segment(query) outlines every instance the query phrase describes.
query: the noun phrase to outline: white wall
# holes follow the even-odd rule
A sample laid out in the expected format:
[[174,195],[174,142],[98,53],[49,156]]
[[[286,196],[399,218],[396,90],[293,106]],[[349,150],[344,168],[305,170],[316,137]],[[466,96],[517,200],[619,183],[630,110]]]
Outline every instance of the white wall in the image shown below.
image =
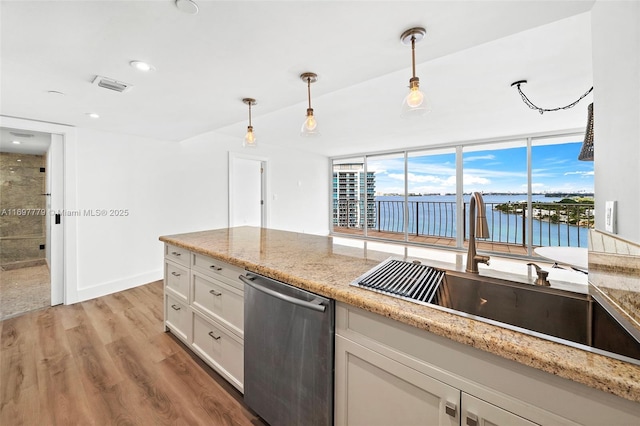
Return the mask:
[[[212,132],[178,143],[83,129],[77,129],[77,210],[83,214],[76,218],[78,279],[77,300],[85,300],[163,278],[162,245],[158,240],[158,236],[228,227],[228,151],[247,152],[241,145],[241,140]],[[264,147],[249,152],[268,159],[267,183],[270,194],[277,194],[277,200],[267,199],[269,227],[309,233],[328,234],[328,161],[327,157]],[[107,216],[90,216],[84,213],[88,211],[107,210]],[[128,216],[111,216],[111,211],[128,210]]]
[[633,242],[640,243],[640,2],[632,1],[608,1],[598,0],[592,10],[593,67],[594,85],[594,136],[596,219],[596,229],[604,231],[604,211],[605,201],[618,201],[618,233],[620,237]]
[[188,225],[176,228],[176,232],[184,232],[228,226],[228,151],[267,159],[267,192],[265,201],[267,205],[267,227],[277,229],[325,235],[329,232],[329,222],[328,197],[329,192],[328,158],[324,156],[278,148],[262,143],[256,148],[243,148],[241,136],[234,137],[214,132],[210,132],[181,142],[182,158],[187,166],[185,171],[194,182],[194,186],[187,189],[183,196],[190,198],[193,209],[189,213]]
[[[153,281],[162,278],[162,245],[157,238],[174,224],[182,222],[182,210],[190,208],[178,200],[188,183],[180,168],[180,147],[177,143],[78,128],[77,133],[76,164],[76,210],[80,216],[62,218],[69,224],[75,221],[77,237],[77,288],[75,301],[81,301]],[[71,187],[72,182],[66,182],[67,189]]]

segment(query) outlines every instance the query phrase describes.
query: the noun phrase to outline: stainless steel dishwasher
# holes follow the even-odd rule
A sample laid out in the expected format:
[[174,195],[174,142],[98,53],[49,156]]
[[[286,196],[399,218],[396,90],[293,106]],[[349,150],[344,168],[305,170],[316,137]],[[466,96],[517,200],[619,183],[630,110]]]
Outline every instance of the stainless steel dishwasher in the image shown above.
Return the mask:
[[335,301],[260,275],[248,273],[240,278],[245,284],[244,315],[244,400],[254,411],[272,426],[306,425],[333,425],[334,331]]

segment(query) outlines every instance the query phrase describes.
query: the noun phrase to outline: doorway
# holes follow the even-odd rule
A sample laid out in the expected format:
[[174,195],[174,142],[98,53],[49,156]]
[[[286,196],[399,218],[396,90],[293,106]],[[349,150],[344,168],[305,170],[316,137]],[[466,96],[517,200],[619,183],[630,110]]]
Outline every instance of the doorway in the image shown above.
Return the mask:
[[48,133],[11,128],[0,128],[0,320],[15,316],[30,311],[62,303],[62,292],[52,286],[52,272],[57,275],[54,281],[61,287],[61,253],[61,230],[55,227],[52,212],[62,198],[62,170],[55,170],[62,159],[62,136]]
[[267,227],[266,189],[267,159],[229,152],[229,227],[246,226]]

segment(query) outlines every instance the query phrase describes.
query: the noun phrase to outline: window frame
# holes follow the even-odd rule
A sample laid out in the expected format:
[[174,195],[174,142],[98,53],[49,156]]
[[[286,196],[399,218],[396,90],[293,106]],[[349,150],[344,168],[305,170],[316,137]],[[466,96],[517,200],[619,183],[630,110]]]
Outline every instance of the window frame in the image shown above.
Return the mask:
[[[556,131],[468,141],[430,145],[361,153],[329,157],[329,163],[331,184],[329,197],[333,200],[333,173],[336,162],[359,158],[363,159],[363,172],[367,177],[368,167],[368,159],[372,157],[391,156],[396,155],[404,157],[404,195],[403,199],[404,213],[403,239],[390,239],[371,236],[368,232],[368,220],[365,219],[362,235],[352,235],[335,231],[333,220],[333,202],[329,207],[329,233],[333,236],[353,238],[414,246],[426,246],[440,249],[460,251],[467,250],[464,246],[465,237],[464,228],[464,179],[463,156],[466,148],[487,145],[506,146],[510,144],[526,141],[527,211],[528,217],[532,217],[532,147],[535,141],[547,139],[564,139],[574,137],[578,140],[582,140],[584,136],[584,129],[570,129],[563,131]],[[456,174],[456,225],[458,230],[455,237],[455,246],[448,246],[410,241],[408,225],[408,210],[409,194],[408,187],[409,159],[412,154],[420,152],[426,155],[430,152],[441,151],[443,150],[454,150],[455,154]],[[526,242],[527,252],[525,258],[531,258],[533,254],[533,241],[529,238]],[[528,235],[532,235],[533,222],[529,220],[527,226]],[[508,256],[506,257],[524,257],[518,255]]]

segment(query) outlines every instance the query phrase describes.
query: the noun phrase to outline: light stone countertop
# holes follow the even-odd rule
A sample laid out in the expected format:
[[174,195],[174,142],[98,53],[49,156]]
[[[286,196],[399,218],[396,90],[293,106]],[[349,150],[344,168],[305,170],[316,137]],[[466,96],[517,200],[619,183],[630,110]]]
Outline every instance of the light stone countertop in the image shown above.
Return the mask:
[[[387,317],[496,355],[636,402],[640,402],[640,366],[588,351],[575,348],[447,312],[434,308],[405,301],[351,286],[351,282],[390,256],[390,253],[370,249],[382,247],[377,243],[348,246],[336,243],[333,237],[320,236],[253,227],[237,227],[159,237],[161,241],[221,260],[245,269]],[[428,250],[418,250],[400,245],[393,245],[396,249],[394,256],[405,255],[412,259],[420,257],[423,263],[436,267],[459,270],[464,268],[463,255],[453,252],[446,253],[440,259],[430,256]],[[503,271],[482,268],[479,274],[499,278],[515,277],[524,283],[532,283],[535,277],[527,276],[518,277]],[[561,288],[570,284],[554,281],[550,275],[551,285]],[[583,287],[586,293],[586,286],[578,283],[576,289]]]

